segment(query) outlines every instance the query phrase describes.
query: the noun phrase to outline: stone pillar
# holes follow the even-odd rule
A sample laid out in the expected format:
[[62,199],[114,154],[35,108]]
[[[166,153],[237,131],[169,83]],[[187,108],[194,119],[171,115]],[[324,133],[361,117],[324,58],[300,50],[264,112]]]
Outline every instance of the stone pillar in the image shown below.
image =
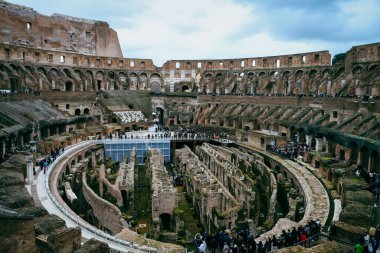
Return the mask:
[[95,150],[92,150],[92,163],[94,169],[96,166],[96,157]]
[[2,144],[2,159],[6,158],[5,157],[6,147],[6,143],[4,139],[4,142]]
[[310,135],[306,135],[306,144],[309,146],[311,146],[312,140],[313,137]]
[[26,184],[31,185],[32,185],[34,181],[33,166],[34,166],[33,161],[33,156],[32,155],[28,156],[26,158],[27,167],[26,165],[27,175],[25,182],[26,180]]
[[371,172],[372,172],[373,168],[372,167],[372,160],[374,159],[370,154],[368,157],[368,171]]
[[40,86],[39,88],[42,92],[43,88],[43,85],[42,80],[43,79],[39,78],[39,86]]
[[316,138],[316,151],[318,152],[322,151],[323,147],[323,142],[322,138]]
[[325,146],[326,152],[329,153],[329,146],[328,141],[326,137],[323,137],[323,141]]
[[357,164],[357,165],[361,165],[362,163],[362,152],[360,151],[358,151]]

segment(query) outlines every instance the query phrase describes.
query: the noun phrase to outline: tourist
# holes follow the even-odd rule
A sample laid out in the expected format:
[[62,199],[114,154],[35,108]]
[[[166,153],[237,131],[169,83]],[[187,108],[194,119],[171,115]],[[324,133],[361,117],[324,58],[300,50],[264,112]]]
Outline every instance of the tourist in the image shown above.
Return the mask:
[[198,248],[200,253],[205,253],[206,251],[206,247],[207,249],[206,244],[206,242],[204,241],[203,240]]
[[212,236],[209,243],[209,247],[211,251],[211,253],[215,253],[217,248],[218,248],[218,243],[216,239],[216,235],[214,236]]
[[224,244],[224,246],[222,252],[225,253],[230,253],[230,249],[226,241]]

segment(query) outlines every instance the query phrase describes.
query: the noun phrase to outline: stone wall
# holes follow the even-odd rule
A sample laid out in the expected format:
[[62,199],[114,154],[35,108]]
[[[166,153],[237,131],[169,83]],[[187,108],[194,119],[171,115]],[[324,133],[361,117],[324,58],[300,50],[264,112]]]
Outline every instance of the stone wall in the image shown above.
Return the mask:
[[189,180],[185,180],[185,183],[187,194],[192,197],[193,205],[199,213],[201,222],[206,226],[208,230],[213,229],[231,229],[235,227],[238,216],[238,212],[243,209],[243,204],[239,202],[229,191],[223,183],[211,170],[208,166],[203,163],[186,145],[183,149],[176,149],[176,156],[179,173],[183,174]]
[[101,56],[118,57],[122,57],[122,53],[117,35],[115,31],[109,27],[108,23],[99,21],[84,19],[57,14],[50,16],[41,15],[31,8],[9,3],[4,1],[0,5],[0,21],[3,26],[3,31],[0,35],[0,41],[12,44],[64,51],[70,51],[96,55]]
[[128,226],[126,222],[122,217],[120,210],[112,204],[98,196],[87,184],[86,173],[82,173],[82,186],[83,196],[86,201],[91,207],[94,215],[99,221],[99,227],[105,227],[114,234],[119,233],[124,228]]
[[147,173],[149,173],[149,178],[151,178],[152,198],[152,218],[153,222],[156,226],[156,229],[159,230],[160,226],[160,215],[165,214],[169,214],[171,219],[174,214],[174,210],[178,205],[178,199],[177,192],[176,188],[174,188],[172,179],[169,175],[164,165],[164,159],[159,149],[149,149],[148,152],[146,165],[147,167]]

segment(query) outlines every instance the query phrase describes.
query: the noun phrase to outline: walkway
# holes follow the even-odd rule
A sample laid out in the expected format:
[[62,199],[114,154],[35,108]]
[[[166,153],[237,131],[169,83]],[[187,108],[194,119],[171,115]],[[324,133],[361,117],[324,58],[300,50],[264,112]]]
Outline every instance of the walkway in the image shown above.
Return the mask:
[[320,181],[308,170],[302,166],[290,160],[285,160],[266,151],[257,149],[246,144],[238,143],[243,147],[250,149],[258,153],[266,156],[280,163],[295,178],[302,189],[299,190],[304,193],[303,194],[305,202],[305,212],[302,220],[298,222],[295,222],[288,219],[280,219],[271,230],[263,234],[255,240],[260,240],[265,241],[269,237],[280,235],[283,229],[292,229],[293,226],[297,227],[300,225],[306,225],[309,220],[318,218],[323,225],[325,224],[328,218],[330,207],[330,203],[328,194]]
[[[112,236],[106,235],[109,237],[113,237],[115,241],[110,240],[100,235],[104,234],[102,231],[81,220],[72,219],[76,217],[71,216],[67,213],[60,210],[54,201],[53,202],[52,196],[48,191],[47,186],[46,188],[47,182],[46,181],[50,173],[61,159],[64,159],[67,154],[72,152],[80,148],[83,148],[85,143],[91,144],[90,142],[86,142],[78,145],[74,145],[70,147],[66,148],[64,154],[60,155],[49,168],[48,172],[47,174],[39,173],[36,183],[36,191],[32,190],[33,198],[40,201],[42,205],[50,214],[54,214],[65,220],[67,227],[76,227],[81,226],[82,236],[82,241],[85,241],[94,238],[100,241],[107,243],[111,249],[121,252],[136,252],[140,253],[149,251],[144,251],[130,247],[125,246],[118,242],[114,242],[119,240]],[[129,244],[129,241],[124,243]]]

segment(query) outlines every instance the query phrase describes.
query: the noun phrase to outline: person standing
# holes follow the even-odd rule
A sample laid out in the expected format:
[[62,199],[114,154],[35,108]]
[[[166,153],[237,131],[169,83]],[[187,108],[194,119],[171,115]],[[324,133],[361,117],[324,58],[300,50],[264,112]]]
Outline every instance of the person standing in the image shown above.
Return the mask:
[[363,249],[364,249],[361,243],[359,241],[355,246],[355,253],[363,253]]
[[198,248],[200,253],[205,253],[206,251],[207,246],[206,248],[206,242],[203,240],[199,247],[200,248]]

